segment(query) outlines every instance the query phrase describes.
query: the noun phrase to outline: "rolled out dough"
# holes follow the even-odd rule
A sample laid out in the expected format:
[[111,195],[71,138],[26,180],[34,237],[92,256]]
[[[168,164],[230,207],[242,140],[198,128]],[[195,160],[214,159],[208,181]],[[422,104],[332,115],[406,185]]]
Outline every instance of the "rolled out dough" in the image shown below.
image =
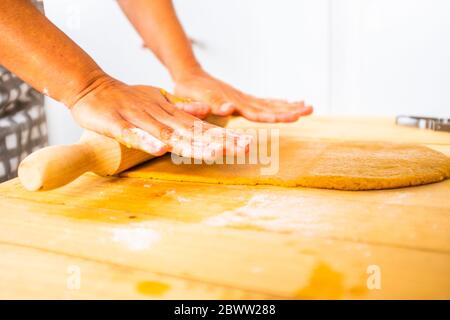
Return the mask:
[[308,141],[296,140],[280,137],[279,170],[275,175],[261,175],[260,168],[268,166],[245,164],[217,164],[211,165],[203,164],[177,165],[172,163],[170,155],[151,160],[144,164],[124,172],[121,176],[159,179],[164,180],[199,182],[223,184],[256,185],[260,184],[293,187],[297,186],[345,190],[369,190],[395,188],[425,184],[440,181],[450,177],[450,158],[441,153],[422,146],[406,144],[397,144],[385,142],[333,142],[320,140]]

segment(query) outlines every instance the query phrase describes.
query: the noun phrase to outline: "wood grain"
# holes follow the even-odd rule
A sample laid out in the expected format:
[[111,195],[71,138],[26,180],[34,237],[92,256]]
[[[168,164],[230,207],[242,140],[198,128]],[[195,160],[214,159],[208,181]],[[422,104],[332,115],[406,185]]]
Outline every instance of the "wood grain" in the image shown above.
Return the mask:
[[[250,298],[290,298],[376,299],[381,298],[450,298],[450,181],[410,188],[377,191],[353,192],[300,188],[232,186],[109,177],[105,178],[87,174],[71,184],[50,192],[27,192],[16,179],[0,185],[0,298],[139,298],[150,299],[173,298]],[[403,134],[404,128],[391,127],[390,121],[380,120],[317,118],[313,117],[285,127],[293,134],[314,137],[314,132],[323,139],[335,139],[332,126],[346,139],[384,140],[386,132],[395,135],[397,141],[426,143],[446,154],[450,149],[450,135],[418,130]],[[381,274],[381,290],[367,289],[367,268],[372,265],[380,266]],[[79,266],[81,273],[81,287],[77,291],[67,288],[68,270],[71,266]]]

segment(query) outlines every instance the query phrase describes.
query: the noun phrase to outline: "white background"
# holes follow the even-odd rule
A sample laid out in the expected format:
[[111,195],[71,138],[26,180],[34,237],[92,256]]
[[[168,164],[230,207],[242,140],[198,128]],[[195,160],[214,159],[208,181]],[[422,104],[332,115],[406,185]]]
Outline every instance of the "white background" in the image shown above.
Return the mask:
[[[243,90],[261,96],[294,99],[304,99],[313,104],[317,114],[372,115],[394,115],[402,113],[450,117],[450,0],[175,0],[177,11],[188,34],[200,44],[195,49],[199,59],[207,71]],[[149,51],[142,48],[142,42],[123,14],[114,0],[44,0],[47,16],[91,55],[107,72],[125,82],[154,85],[170,89],[172,84],[166,71]],[[81,131],[73,121],[65,108],[54,101],[48,100],[48,111],[51,144],[75,142]]]

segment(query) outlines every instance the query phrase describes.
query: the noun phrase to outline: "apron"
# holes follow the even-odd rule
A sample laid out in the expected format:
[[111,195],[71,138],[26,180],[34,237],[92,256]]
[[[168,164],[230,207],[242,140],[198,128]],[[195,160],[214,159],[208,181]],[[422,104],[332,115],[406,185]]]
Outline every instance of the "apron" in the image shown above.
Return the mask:
[[[0,66],[0,182],[8,180],[17,176],[17,169],[19,164],[26,156],[48,144],[46,119],[44,107],[44,96],[32,88],[6,69]],[[34,0],[33,2],[43,13],[43,2]]]

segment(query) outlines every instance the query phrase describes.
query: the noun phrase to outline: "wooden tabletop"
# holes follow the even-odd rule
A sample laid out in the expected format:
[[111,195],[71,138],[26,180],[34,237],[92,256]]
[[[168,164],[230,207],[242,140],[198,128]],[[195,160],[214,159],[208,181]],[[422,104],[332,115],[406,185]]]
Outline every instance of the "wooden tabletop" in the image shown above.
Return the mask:
[[[132,178],[102,177],[86,174],[71,184],[55,191],[34,193],[25,191],[16,179],[0,185],[0,298],[101,298],[262,299],[343,298],[366,299],[389,298],[450,298],[450,180],[424,186],[389,190],[354,192],[301,188],[286,188],[266,186],[239,186],[173,182]],[[450,134],[395,126],[390,118],[347,118],[313,116],[288,125],[265,125],[282,129],[283,135],[293,135],[307,139],[414,142],[426,145],[450,156]],[[229,125],[241,128],[250,124],[238,118]]]

